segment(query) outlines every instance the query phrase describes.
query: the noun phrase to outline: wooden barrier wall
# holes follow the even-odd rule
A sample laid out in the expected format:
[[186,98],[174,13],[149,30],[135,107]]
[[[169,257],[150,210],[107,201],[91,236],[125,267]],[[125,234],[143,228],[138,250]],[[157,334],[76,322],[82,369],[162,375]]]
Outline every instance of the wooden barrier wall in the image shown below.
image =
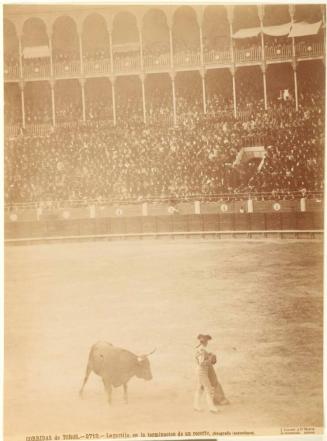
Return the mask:
[[5,222],[5,239],[28,238],[63,236],[73,236],[86,235],[146,233],[189,232],[226,231],[256,231],[279,230],[323,230],[323,213],[317,211],[307,212],[233,213],[216,214],[186,215],[175,214],[171,215],[120,217],[108,217],[76,219],[52,219],[35,221]]

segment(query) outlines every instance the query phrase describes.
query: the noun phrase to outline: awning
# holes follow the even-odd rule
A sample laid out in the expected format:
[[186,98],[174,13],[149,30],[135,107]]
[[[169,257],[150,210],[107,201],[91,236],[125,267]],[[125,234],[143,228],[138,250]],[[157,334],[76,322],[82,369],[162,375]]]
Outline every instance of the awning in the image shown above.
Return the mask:
[[[287,23],[280,25],[268,26],[264,26],[263,29],[264,34],[275,37],[285,36],[292,37],[298,37],[312,35],[316,35],[319,31],[322,25],[322,21],[312,24],[305,22],[292,23]],[[247,28],[238,30],[237,32],[233,34],[233,39],[243,39],[257,37],[261,32],[261,27],[256,27],[254,28]]]
[[251,28],[241,29],[237,31],[237,32],[233,34],[233,38],[236,39],[241,39],[257,37],[260,33],[261,32],[261,28],[259,27],[254,27],[256,28]]
[[291,23],[284,23],[286,24],[270,26],[266,26],[263,28],[264,34],[275,37],[283,36],[287,36],[289,34],[291,27]]
[[25,47],[23,50],[23,57],[26,59],[32,59],[37,58],[50,57],[50,51],[48,46],[36,46],[32,47]]
[[319,31],[321,27],[323,21],[319,21],[319,22],[311,24],[310,23],[302,22],[294,23],[292,27],[290,34],[289,32],[289,37],[299,37],[312,35],[316,35]]

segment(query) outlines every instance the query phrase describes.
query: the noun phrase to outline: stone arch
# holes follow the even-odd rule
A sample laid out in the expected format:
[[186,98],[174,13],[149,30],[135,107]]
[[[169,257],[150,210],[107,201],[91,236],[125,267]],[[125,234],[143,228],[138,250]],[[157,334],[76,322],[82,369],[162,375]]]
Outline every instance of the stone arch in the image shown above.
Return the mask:
[[132,12],[124,9],[114,14],[113,18],[112,27],[112,36],[113,44],[121,44],[135,42],[139,42],[139,36],[137,22],[137,16]]
[[82,34],[83,54],[84,58],[89,59],[99,60],[100,59],[109,58],[110,54],[109,49],[109,37],[107,23],[103,15],[96,12],[96,13],[89,14],[84,18],[82,26]]
[[167,16],[164,11],[160,8],[153,7],[148,9],[146,13],[143,15],[142,26],[142,31],[144,54],[157,55],[164,53],[169,52],[169,31],[167,19]]
[[69,11],[68,11],[64,13],[55,13],[50,15],[48,22],[52,29],[52,34],[54,30],[54,27],[58,21],[59,20],[60,20],[64,17],[70,18],[76,27],[77,31],[78,29],[78,18],[73,14],[69,13]]
[[197,14],[194,8],[190,6],[186,6],[182,5],[175,8],[173,12],[173,27],[172,25],[173,36],[174,52],[184,52],[198,50],[200,45],[199,34],[199,26]]
[[16,25],[14,21],[8,18],[4,18],[3,23],[3,28],[5,33],[6,29],[11,30],[9,31],[17,36],[18,36],[17,33]]
[[90,17],[95,16],[99,16],[106,24],[107,26],[107,18],[105,14],[101,11],[97,10],[94,12],[86,12],[82,15],[80,17],[80,21],[82,25],[83,28],[85,24],[85,23]]
[[237,5],[234,7],[233,30],[235,32],[240,29],[245,28],[250,28],[260,26],[260,24],[257,5],[246,5]]
[[46,23],[42,18],[37,16],[36,17],[32,16],[24,20],[22,28],[22,47],[31,46],[40,46],[48,44],[48,38],[47,27]]
[[207,5],[204,10],[203,17],[203,22],[202,29],[203,35],[204,49],[208,51],[213,50],[219,49],[224,50],[229,48],[230,44],[230,31],[226,8],[222,5]]
[[263,24],[266,26],[279,25],[281,24],[290,22],[289,6],[286,4],[270,4],[264,6],[264,11]]
[[77,24],[76,20],[69,15],[60,15],[54,20],[53,24],[52,43],[54,60],[59,62],[65,60],[75,60],[79,59],[79,41]]
[[322,20],[322,13],[321,4],[298,4],[295,7],[294,21],[305,21],[311,23],[318,22],[316,21]]
[[5,18],[4,20],[3,27],[4,49],[4,58],[6,64],[18,63],[19,51],[19,45],[17,32],[16,27],[14,22]]

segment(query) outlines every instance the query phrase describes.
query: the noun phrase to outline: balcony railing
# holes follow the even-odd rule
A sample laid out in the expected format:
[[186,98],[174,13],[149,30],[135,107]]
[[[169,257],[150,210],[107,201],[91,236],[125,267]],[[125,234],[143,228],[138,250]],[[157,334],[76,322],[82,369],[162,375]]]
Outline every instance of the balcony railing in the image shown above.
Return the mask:
[[176,67],[180,67],[197,66],[200,64],[200,52],[192,52],[190,53],[178,53],[174,55],[174,64]]
[[204,63],[208,65],[215,64],[230,64],[231,62],[231,54],[230,50],[218,51],[210,50],[212,51],[206,52],[204,54]]
[[169,53],[165,53],[158,56],[148,55],[144,56],[144,67],[146,71],[153,70],[161,70],[162,68],[169,67],[170,65],[170,55]]
[[44,64],[45,63],[25,64],[24,62],[23,67],[23,74],[26,79],[46,78],[50,76],[50,63]]
[[78,61],[73,61],[69,62],[60,62],[54,63],[54,73],[55,77],[68,77],[72,75],[74,76],[76,75],[80,75],[81,73],[81,69],[80,62]]
[[147,114],[147,123],[150,125],[158,125],[160,126],[165,125],[169,126],[173,125],[173,116],[170,114],[163,114],[158,113],[154,114],[150,114],[152,115]]
[[53,130],[53,128],[51,124],[32,124],[30,125],[26,125],[25,130],[26,133],[33,136],[43,136]]
[[233,109],[231,107],[230,109],[222,110],[209,110],[206,115],[207,119],[212,120],[216,120],[217,122],[222,121],[229,121],[233,119],[234,117]]
[[75,128],[82,124],[84,124],[83,121],[76,119],[75,120],[67,121],[58,121],[57,125],[56,123],[56,128],[69,129]]
[[18,80],[20,76],[19,71],[19,65],[17,64],[13,65],[4,65],[4,76],[5,80],[9,81],[12,80]]
[[83,65],[84,71],[84,73],[88,75],[93,74],[93,75],[104,74],[109,74],[111,70],[110,61],[109,59],[101,59],[103,60],[93,61],[84,61]]
[[265,56],[267,60],[277,60],[288,59],[292,58],[292,45],[286,45],[284,46],[275,47],[273,46],[269,46],[265,47]]
[[114,71],[117,73],[133,73],[131,72],[139,71],[141,66],[140,59],[140,55],[138,54],[128,56],[124,57],[114,57]]
[[296,56],[300,58],[308,58],[320,56],[323,56],[324,52],[323,44],[322,42],[306,43],[302,43],[304,42],[296,44]]
[[4,131],[5,137],[8,138],[17,137],[21,132],[21,125],[6,125],[5,123]]
[[257,46],[259,47],[254,47],[247,49],[236,49],[235,52],[235,61],[238,65],[238,63],[242,63],[247,64],[245,63],[260,62],[262,59],[262,54],[261,47]]
[[[130,53],[123,56],[114,54],[114,67],[113,72],[117,74],[122,73],[131,74],[140,72],[141,68],[140,54],[137,52],[132,54]],[[53,63],[53,72],[55,78],[67,78],[81,76],[81,66],[79,60],[72,61],[59,61]],[[23,64],[23,78],[27,80],[32,79],[45,79],[50,77],[50,63],[35,62],[33,63],[24,61]],[[245,49],[239,48],[234,50],[235,61],[237,65],[256,64],[261,63],[262,59],[261,46]],[[297,58],[312,58],[324,56],[324,46],[323,42],[299,42],[295,44]],[[165,53],[157,56],[153,55],[144,55],[144,69],[146,72],[155,71],[168,71],[170,68],[170,53]],[[185,52],[175,53],[173,59],[174,67],[182,69],[188,67],[199,68],[201,59],[200,50],[192,52]],[[110,59],[106,58],[98,61],[91,61],[85,60],[83,64],[84,74],[88,76],[109,75],[111,71]],[[265,57],[268,62],[286,60],[292,59],[292,44],[277,46],[265,46]],[[206,66],[231,64],[231,54],[230,50],[213,50],[204,52],[204,63]],[[19,64],[4,65],[4,75],[5,81],[17,81],[20,77]]]

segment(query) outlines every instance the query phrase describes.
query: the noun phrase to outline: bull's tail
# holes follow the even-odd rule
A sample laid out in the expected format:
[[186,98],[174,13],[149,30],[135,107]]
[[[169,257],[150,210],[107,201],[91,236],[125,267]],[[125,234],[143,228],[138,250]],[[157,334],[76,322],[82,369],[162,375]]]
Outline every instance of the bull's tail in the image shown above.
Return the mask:
[[89,355],[88,361],[84,378],[82,386],[79,392],[80,399],[81,398],[83,398],[83,391],[86,383],[93,368],[92,363],[92,356],[93,348],[91,348]]

